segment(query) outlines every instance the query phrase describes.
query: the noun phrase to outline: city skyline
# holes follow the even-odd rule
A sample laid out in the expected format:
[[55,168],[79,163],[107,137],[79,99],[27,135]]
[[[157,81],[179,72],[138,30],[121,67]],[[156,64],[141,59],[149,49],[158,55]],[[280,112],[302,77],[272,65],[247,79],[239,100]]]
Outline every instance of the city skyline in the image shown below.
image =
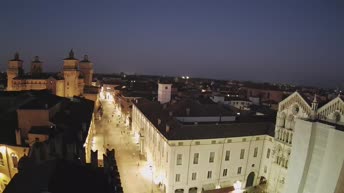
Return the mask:
[[275,82],[326,87],[342,86],[343,79],[337,75],[339,71],[344,70],[342,50],[344,43],[340,36],[344,30],[340,21],[343,16],[343,5],[336,1],[300,1],[277,2],[219,1],[215,3],[209,1],[167,2],[147,1],[143,2],[127,1],[116,1],[99,4],[90,1],[76,2],[46,2],[42,1],[32,2],[9,1],[2,3],[0,17],[3,34],[1,38],[0,70],[6,70],[7,61],[13,58],[14,52],[18,51],[24,61],[24,67],[27,72],[33,56],[39,55],[43,63],[43,71],[61,71],[62,60],[73,47],[79,60],[87,53],[91,61],[95,63],[95,73],[112,72],[116,73],[123,72],[172,76],[188,75],[194,77]]

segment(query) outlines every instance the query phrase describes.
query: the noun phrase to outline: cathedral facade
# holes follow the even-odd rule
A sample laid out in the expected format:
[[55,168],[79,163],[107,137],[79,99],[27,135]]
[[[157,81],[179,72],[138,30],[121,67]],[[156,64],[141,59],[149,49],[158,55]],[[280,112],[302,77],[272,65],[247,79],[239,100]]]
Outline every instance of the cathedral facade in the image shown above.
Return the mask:
[[74,52],[71,50],[68,57],[63,60],[63,69],[61,73],[53,74],[43,73],[42,63],[37,55],[31,63],[30,73],[24,75],[23,65],[23,61],[19,57],[18,53],[15,54],[14,58],[8,62],[7,77],[8,77],[7,90],[10,91],[35,90],[50,90],[54,94],[63,97],[68,97],[79,96],[83,95],[84,91],[84,86],[90,86],[92,81],[93,71],[93,65],[88,59],[87,55],[84,56],[83,60],[80,61],[74,57]]

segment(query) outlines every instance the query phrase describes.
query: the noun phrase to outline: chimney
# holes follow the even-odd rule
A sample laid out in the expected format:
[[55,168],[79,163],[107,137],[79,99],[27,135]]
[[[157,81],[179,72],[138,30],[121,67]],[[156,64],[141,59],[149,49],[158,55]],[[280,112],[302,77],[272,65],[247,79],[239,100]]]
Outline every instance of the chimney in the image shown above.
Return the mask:
[[190,108],[186,108],[186,115],[189,116],[190,114]]
[[169,133],[170,129],[170,126],[166,124],[166,133]]
[[162,124],[161,123],[161,119],[158,119],[158,125]]

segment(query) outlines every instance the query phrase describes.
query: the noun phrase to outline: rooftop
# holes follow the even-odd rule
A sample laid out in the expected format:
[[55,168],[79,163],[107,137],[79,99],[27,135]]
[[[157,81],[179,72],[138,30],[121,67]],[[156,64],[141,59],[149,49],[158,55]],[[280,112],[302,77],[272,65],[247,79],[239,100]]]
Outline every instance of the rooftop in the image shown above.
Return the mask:
[[[209,116],[219,117],[219,121],[224,116],[234,116],[235,114],[219,105],[199,104],[190,100],[183,100],[174,104],[162,105],[156,102],[153,102],[143,99],[134,104],[150,121],[159,131],[162,134],[169,140],[180,140],[203,139],[218,138],[237,137],[257,135],[267,135],[274,136],[274,122],[272,118],[264,116],[252,116],[235,118],[237,120],[230,122],[217,122],[190,124],[183,123],[177,120],[176,117],[211,117]],[[169,125],[170,130],[166,132],[166,125]],[[190,112],[188,115],[186,109],[190,108]]]
[[55,96],[57,95],[48,94],[47,95],[43,95],[40,97],[34,99],[25,104],[18,108],[21,109],[32,109],[36,110],[49,109],[57,104],[62,102],[66,98]]
[[70,161],[62,160],[51,160],[43,162],[42,164],[35,164],[16,174],[7,186],[4,193],[17,193],[21,192],[30,193],[46,192],[57,193],[73,193],[77,192],[90,193],[105,193],[110,192],[107,182],[106,176],[99,170],[81,165]]

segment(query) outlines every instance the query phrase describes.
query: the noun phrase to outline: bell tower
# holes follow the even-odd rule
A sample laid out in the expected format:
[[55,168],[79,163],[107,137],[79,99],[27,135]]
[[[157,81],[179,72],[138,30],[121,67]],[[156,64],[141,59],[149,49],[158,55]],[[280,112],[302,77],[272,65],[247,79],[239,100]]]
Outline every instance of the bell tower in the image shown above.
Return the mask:
[[23,62],[19,57],[19,53],[17,51],[14,56],[14,59],[8,61],[7,78],[7,89],[8,91],[12,91],[15,90],[13,83],[13,79],[16,77],[20,76],[23,74],[23,70],[22,66]]
[[64,89],[65,97],[71,97],[80,95],[80,93],[78,87],[78,79],[79,75],[78,66],[79,62],[76,58],[75,60],[73,49],[69,52],[69,56],[68,57],[64,59],[63,69],[64,85]]
[[35,56],[35,57],[31,64],[31,72],[30,70],[31,75],[38,75],[42,73],[42,62],[40,61],[38,56]]
[[88,56],[88,55],[84,55],[84,59],[80,62],[79,67],[80,72],[84,75],[84,81],[85,85],[90,86],[92,84],[93,72],[93,64],[89,61]]

